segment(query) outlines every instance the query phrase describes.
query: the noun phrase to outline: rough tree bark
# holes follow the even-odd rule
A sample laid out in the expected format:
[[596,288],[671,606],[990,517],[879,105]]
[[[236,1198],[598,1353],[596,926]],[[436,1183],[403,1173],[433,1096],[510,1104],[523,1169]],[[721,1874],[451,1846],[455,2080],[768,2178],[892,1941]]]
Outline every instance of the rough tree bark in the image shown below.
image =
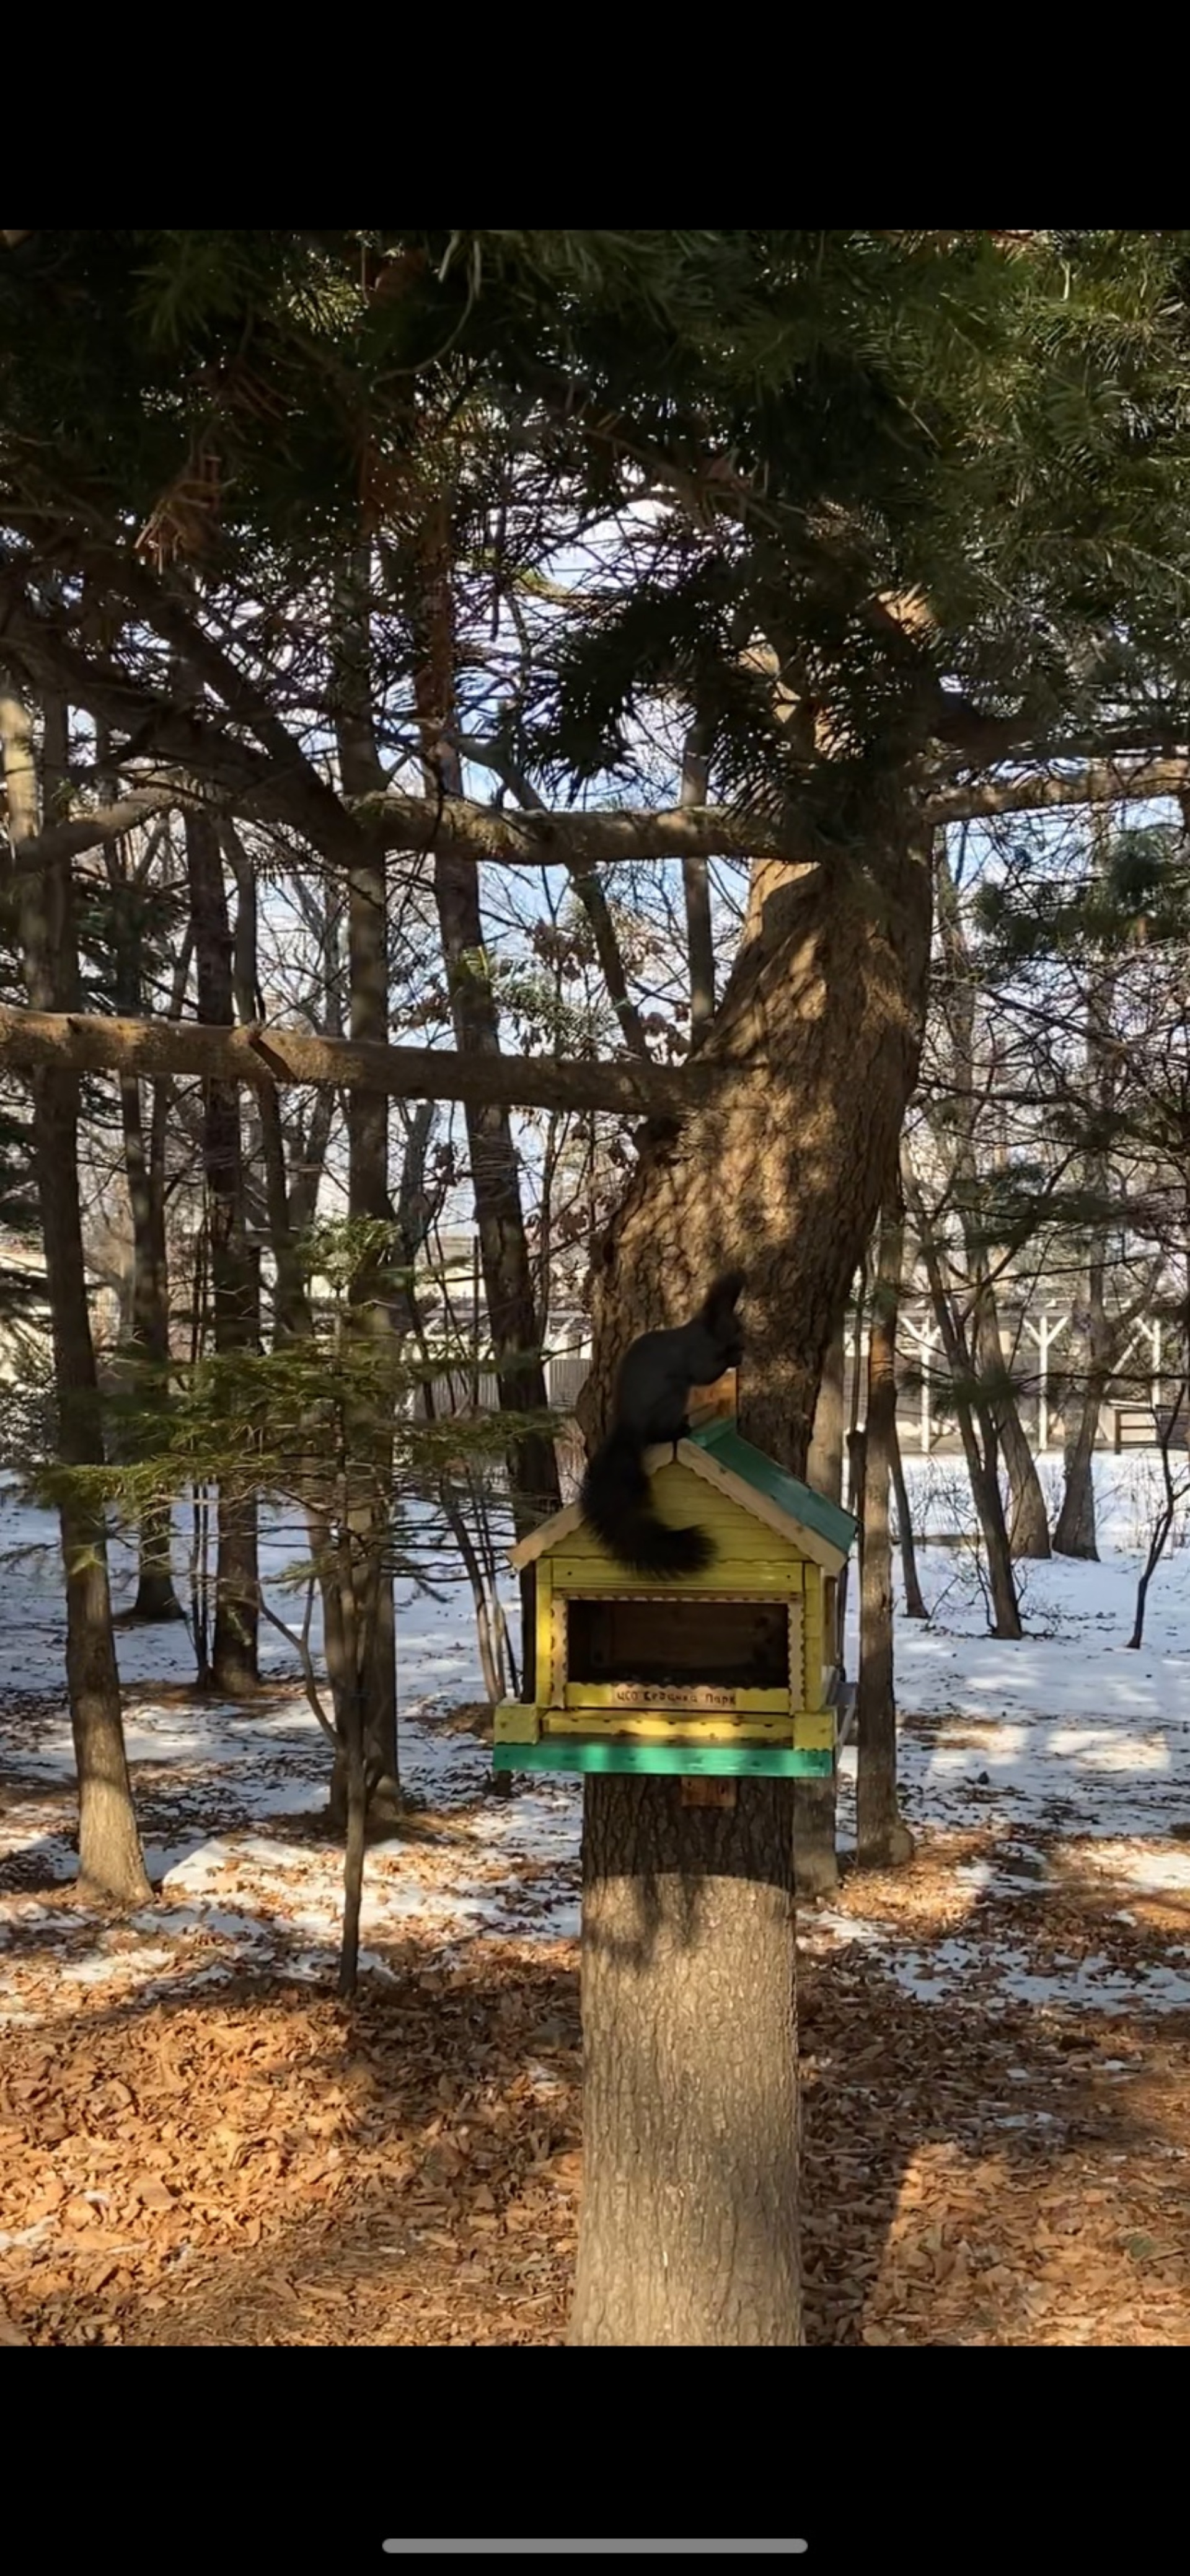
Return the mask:
[[[70,1491],[58,1505],[66,1588],[68,1693],[79,1790],[79,1891],[133,1905],[150,1896],[131,1795],[112,1624],[103,1514]],[[68,1071],[47,1067],[32,1077],[32,1121],[54,1356],[59,1454],[67,1468],[89,1468],[105,1463],[83,1250],[78,1180],[79,1080]],[[21,878],[16,891],[24,976],[32,1003],[54,1012],[78,1010],[80,999],[71,863],[68,858]],[[28,710],[0,677],[0,723],[10,824],[14,837],[36,831],[39,805],[36,759]],[[66,768],[65,710],[52,704],[46,718],[47,767]]]
[[801,2340],[798,2210],[797,2038],[789,1784],[763,1780],[742,1783],[734,1811],[682,1807],[679,1783],[627,1777],[586,1783],[584,1830],[584,2191],[571,2340],[583,2345],[797,2345]]
[[[256,1346],[259,1338],[258,1279],[246,1240],[239,1092],[234,1082],[211,1080],[203,1088],[203,1157],[208,1209],[213,1324],[216,1353],[229,1359]],[[251,1694],[258,1681],[258,1553],[256,1496],[251,1489],[219,1496],[216,1595],[211,1677],[214,1689],[233,1698]],[[219,831],[214,815],[195,808],[185,814],[184,825],[200,1023],[223,1025],[234,1019],[233,950]]]
[[862,1503],[863,1542],[860,1605],[860,1655],[857,1701],[857,1858],[861,1865],[888,1867],[912,1857],[913,1841],[900,1816],[898,1802],[892,1563],[889,1517],[889,1494],[896,1434],[896,1339],[904,1244],[904,1223],[898,1182],[884,1205],[872,1293]]
[[845,1444],[845,1418],[844,1395],[846,1316],[842,1315],[828,1345],[823,1364],[807,1462],[807,1481],[812,1489],[840,1507],[843,1501],[843,1479]]
[[[676,1782],[614,1776],[585,1782],[583,2008],[586,2060],[584,2193],[571,2339],[577,2344],[797,2344],[801,2339],[797,2229],[797,2144],[792,1804],[788,1783],[740,1780],[733,1809],[684,1807]],[[677,1131],[647,1138],[596,1275],[595,1358],[582,1409],[588,1440],[606,1418],[615,1363],[635,1332],[687,1315],[718,1267],[741,1259],[749,1274],[742,1421],[747,1436],[804,1474],[822,1359],[895,1162],[900,1127],[917,1068],[929,957],[929,852],[907,836],[882,848],[862,889],[841,869],[757,868],[741,952],[704,1050],[738,1062],[742,1080]]]

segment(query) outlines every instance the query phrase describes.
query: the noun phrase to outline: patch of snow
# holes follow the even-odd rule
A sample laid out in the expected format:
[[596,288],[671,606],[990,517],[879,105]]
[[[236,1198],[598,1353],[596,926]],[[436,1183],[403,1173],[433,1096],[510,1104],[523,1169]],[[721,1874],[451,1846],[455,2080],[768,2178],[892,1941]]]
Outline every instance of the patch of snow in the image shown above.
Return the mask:
[[146,1970],[172,1965],[174,1953],[164,1950],[142,1948],[102,1952],[64,1966],[59,1971],[62,1981],[88,1985],[106,1982],[131,1970],[136,1978]]
[[[1159,1964],[1123,1968],[1104,1955],[1092,1955],[1078,1961],[1054,1962],[1060,1973],[1034,1970],[1025,1950],[950,1938],[925,1951],[889,1947],[888,1970],[901,1990],[923,2000],[970,2001],[981,2009],[1011,2001],[1043,2007],[1124,2012],[1131,2007],[1156,2012],[1190,2010],[1190,1975]],[[1185,1957],[1181,1946],[1169,1956]],[[988,1992],[993,1977],[996,1990]]]
[[1116,1882],[1130,1887],[1140,1894],[1190,1893],[1190,1851],[1139,1851],[1106,1843],[1094,1855],[1095,1863]]

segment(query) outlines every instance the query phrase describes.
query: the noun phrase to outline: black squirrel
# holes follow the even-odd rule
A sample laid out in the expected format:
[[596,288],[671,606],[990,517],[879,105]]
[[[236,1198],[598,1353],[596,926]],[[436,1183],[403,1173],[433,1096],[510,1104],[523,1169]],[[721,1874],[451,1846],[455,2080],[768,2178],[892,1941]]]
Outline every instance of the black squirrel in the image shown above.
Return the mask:
[[581,1509],[614,1560],[641,1575],[697,1573],[712,1561],[715,1544],[698,1525],[676,1528],[662,1522],[651,1507],[649,1481],[643,1469],[643,1452],[656,1443],[676,1443],[689,1433],[687,1410],[693,1388],[711,1385],[741,1360],[744,1338],[734,1309],[745,1285],[745,1274],[737,1269],[718,1278],[693,1319],[679,1328],[646,1332],[628,1347],[617,1376],[612,1429],[588,1465],[580,1495]]

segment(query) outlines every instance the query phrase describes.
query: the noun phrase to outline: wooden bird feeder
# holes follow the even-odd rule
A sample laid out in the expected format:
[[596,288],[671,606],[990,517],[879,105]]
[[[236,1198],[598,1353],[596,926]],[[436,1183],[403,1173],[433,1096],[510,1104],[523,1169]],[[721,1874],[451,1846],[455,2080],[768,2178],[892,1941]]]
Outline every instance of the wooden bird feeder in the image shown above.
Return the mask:
[[688,1781],[709,1775],[825,1776],[833,1767],[842,1676],[837,1621],[838,1579],[857,1533],[852,1517],[793,1478],[740,1436],[717,1388],[689,1438],[645,1453],[655,1512],[673,1526],[698,1522],[715,1541],[713,1562],[697,1575],[639,1579],[610,1558],[574,1503],[553,1516],[510,1552],[513,1567],[535,1569],[536,1694],[532,1702],[503,1702],[495,1712],[494,1768],[667,1773]]

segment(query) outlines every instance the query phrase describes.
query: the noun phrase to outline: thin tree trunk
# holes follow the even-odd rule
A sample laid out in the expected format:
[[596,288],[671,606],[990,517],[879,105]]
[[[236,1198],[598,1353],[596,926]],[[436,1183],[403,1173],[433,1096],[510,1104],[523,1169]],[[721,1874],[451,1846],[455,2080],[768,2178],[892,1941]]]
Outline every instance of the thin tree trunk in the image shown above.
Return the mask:
[[[133,1381],[139,1408],[148,1404],[163,1411],[169,1400],[169,1291],[163,1169],[146,1140],[139,1078],[129,1073],[117,1079],[132,1236],[132,1329]],[[130,1617],[136,1622],[159,1623],[180,1620],[184,1615],[174,1587],[172,1568],[172,1506],[169,1498],[143,1506],[138,1533],[138,1583]],[[116,999],[118,1012],[137,1015],[143,1003],[143,966],[138,915],[140,889],[129,884],[121,848],[108,851],[108,878],[115,904]]]
[[[1073,1437],[1067,1428],[1063,1498],[1054,1534],[1054,1552],[1071,1558],[1098,1561],[1093,1461],[1101,1409],[1135,1305],[1114,1317],[1108,1314],[1105,1297],[1104,1230],[1095,1228],[1088,1268],[1088,1295],[1086,1319],[1087,1379]],[[1098,1172],[1088,1178],[1088,1187],[1106,1191],[1106,1175]]]
[[[211,1680],[211,1631],[209,1585],[209,1488],[204,1480],[194,1480],[191,1486],[190,1615],[191,1638],[195,1656],[197,1686],[200,1691],[208,1690]],[[191,1371],[197,1366],[206,1345],[209,1316],[208,1279],[208,1228],[205,1208],[192,1248],[189,1359]]]
[[1162,1501],[1151,1527],[1145,1563],[1138,1579],[1132,1632],[1127,1642],[1130,1650],[1139,1651],[1142,1646],[1148,1593],[1152,1578],[1165,1550],[1180,1501],[1185,1498],[1185,1481],[1175,1488],[1170,1456],[1171,1446],[1176,1439],[1180,1447],[1186,1446],[1186,1382],[1184,1378],[1175,1392],[1173,1405],[1157,1427],[1163,1486]]
[[347,1532],[340,1539],[338,1576],[346,1686],[337,1697],[337,1717],[345,1774],[346,1828],[344,1870],[344,1907],[338,1991],[344,2001],[354,1996],[357,1984],[368,1803],[366,1720],[372,1689],[369,1641],[375,1629],[367,1579],[362,1582]]
[[1093,1463],[1101,1409],[1129,1331],[1155,1285],[1161,1264],[1154,1262],[1145,1287],[1124,1306],[1109,1315],[1104,1299],[1105,1266],[1101,1241],[1095,1245],[1089,1267],[1089,1292],[1086,1322],[1087,1376],[1076,1427],[1066,1435],[1064,1492],[1053,1541],[1054,1553],[1097,1562],[1098,1557]]
[[1009,1490],[1008,1532],[1011,1556],[1018,1560],[1046,1560],[1052,1553],[1045,1501],[1030,1442],[1022,1421],[1016,1392],[1007,1376],[1001,1345],[998,1312],[994,1291],[985,1276],[979,1287],[976,1320],[978,1359],[987,1390],[987,1399],[1005,1466]]
[[[274,1343],[280,1345],[314,1329],[300,1245],[302,1233],[313,1221],[329,1137],[332,1094],[320,1093],[311,1117],[300,1174],[291,1171],[278,1091],[274,1085],[261,1085],[256,1094],[269,1240],[275,1266]],[[235,1000],[241,1024],[256,1016],[259,1002],[256,927],[257,895],[255,866],[236,829],[225,823],[225,842],[238,893],[235,945]],[[340,1016],[331,924],[324,913],[322,927],[327,993],[327,1022],[339,1034]]]
[[[58,1505],[66,1590],[67,1680],[79,1793],[79,1891],[130,1904],[144,1902],[150,1894],[133,1807],[123,1730],[109,1591],[103,1511],[71,1490]],[[32,1077],[32,1122],[53,1345],[60,1459],[69,1469],[102,1466],[104,1451],[82,1241],[78,1177],[79,1084],[70,1072],[47,1067]],[[15,882],[25,986],[34,1008],[75,1012],[80,1000],[71,867],[69,860],[21,873]],[[17,841],[36,831],[39,807],[32,732],[26,708],[0,679],[0,737],[4,744],[10,830]],[[64,710],[47,710],[47,758],[66,766]]]
[[923,1620],[929,1616],[920,1583],[908,1485],[905,1473],[896,1420],[894,1415],[890,1445],[890,1463],[897,1508],[899,1541],[906,1617]]
[[[274,1086],[262,1085],[253,1098],[260,1125],[260,1158],[263,1171],[270,1247],[275,1267],[274,1340],[278,1345],[311,1328],[309,1303],[293,1225],[279,1094]],[[225,821],[222,840],[237,887],[237,903],[233,942],[233,984],[236,1015],[241,1025],[251,1025],[263,1016],[259,990],[257,877],[254,861],[235,827]]]
[[984,1408],[1004,1460],[1009,1486],[1009,1546],[1013,1558],[1047,1558],[1051,1551],[1046,1509],[1036,1465],[1002,1353],[997,1302],[975,1216],[979,1193],[978,1116],[987,1095],[987,1083],[976,1079],[976,1009],[978,985],[955,881],[949,865],[945,832],[938,833],[935,858],[938,925],[950,978],[945,1014],[951,1041],[951,1110],[947,1133],[953,1136],[954,1174],[959,1186],[967,1264],[974,1291],[974,1347],[985,1388]]
[[[392,1455],[391,1419],[359,1427],[364,1456],[351,1463],[362,1470],[353,1524],[357,1541],[357,1570],[368,1594],[368,1617],[360,1617],[359,1658],[365,1769],[371,1810],[395,1820],[403,1813],[399,1774],[395,1616],[391,1573],[387,1571]],[[372,726],[370,666],[370,556],[363,545],[343,587],[337,636],[338,672],[337,740],[343,789],[347,795],[376,794],[386,781]],[[350,1036],[384,1044],[389,1025],[388,885],[384,845],[367,837],[348,878],[348,957]],[[389,1181],[389,1106],[385,1095],[356,1086],[348,1093],[349,1211],[352,1219],[387,1229],[394,1223]],[[352,1282],[353,1329],[372,1342],[382,1363],[394,1352],[395,1318],[390,1253],[363,1263]],[[350,1746],[336,1761],[331,1794],[332,1813],[351,1826]]]
[[[1091,1200],[1098,1199],[1100,1211],[1092,1216],[1087,1247],[1087,1305],[1086,1314],[1087,1382],[1076,1431],[1065,1419],[1065,1476],[1063,1498],[1054,1535],[1054,1552],[1081,1559],[1098,1560],[1093,1461],[1100,1412],[1126,1327],[1120,1318],[1110,1319],[1106,1305],[1107,1199],[1110,1175],[1107,1156],[1098,1146],[1083,1158],[1083,1184]],[[1085,1042],[1086,1071],[1094,1122],[1109,1132],[1115,1115],[1119,1057],[1112,1040],[1116,979],[1111,960],[1102,958],[1089,980]],[[1092,819],[1093,876],[1103,882],[1110,854],[1110,816],[1097,812]]]
[[[541,1330],[521,1201],[519,1165],[507,1103],[465,1103],[465,1118],[486,1304],[501,1409],[513,1415],[548,1411],[548,1390],[539,1348]],[[441,498],[427,511],[421,613],[421,656],[414,682],[428,797],[462,792],[461,764],[453,742],[455,706],[455,638],[447,505]],[[478,870],[447,849],[434,850],[434,886],[456,1045],[461,1056],[497,1056],[501,1053],[499,1013],[487,966]],[[508,1460],[514,1527],[521,1536],[561,1503],[555,1442],[542,1431],[525,1430],[509,1444]],[[523,1688],[534,1688],[535,1633],[532,1574],[527,1569],[521,1579]]]
[[[837,1826],[838,1802],[837,1759],[828,1777],[798,1779],[793,1785],[794,1876],[797,1895],[807,1901],[829,1896],[838,1885]],[[828,1345],[815,1406],[807,1472],[808,1484],[828,1499],[842,1503],[845,1438],[844,1397],[846,1315],[844,1311]],[[846,1583],[839,1595],[840,1639],[846,1616]]]
[[[212,1080],[203,1087],[204,1170],[209,1214],[210,1273],[215,1353],[228,1360],[256,1346],[259,1338],[258,1277],[246,1243],[239,1096],[235,1083]],[[258,1681],[258,1552],[256,1495],[248,1478],[239,1491],[219,1494],[212,1679],[215,1689],[233,1698],[251,1694]],[[200,809],[188,809],[184,821],[200,1022],[226,1026],[235,1019],[231,935],[218,827],[213,817]]]
[[[851,1581],[858,1578],[862,1552],[863,1433],[859,1423],[863,1382],[863,1335],[868,1293],[868,1276],[866,1250],[854,1286],[852,1317],[852,1371],[849,1403],[845,1401],[846,1508],[859,1524],[857,1561],[848,1560],[840,1571],[838,1589],[838,1628],[841,1641],[845,1638]],[[795,1792],[795,1817],[799,1798],[812,1783],[799,1784]],[[844,1397],[846,1393],[846,1360],[844,1356]]]
[[[371,1808],[394,1817],[402,1812],[399,1776],[395,1619],[391,1573],[378,1580],[368,1632],[362,1643],[363,1729]],[[379,847],[351,872],[348,891],[348,932],[351,1036],[384,1036],[388,1023],[387,891],[385,854]],[[348,1095],[349,1203],[351,1218],[390,1226],[393,1213],[388,1184],[388,1103],[382,1095],[355,1089]],[[351,1287],[355,1328],[386,1351],[393,1340],[392,1291],[385,1262],[379,1261],[362,1267]],[[368,1523],[359,1532],[366,1553],[387,1553],[384,1525],[387,1517],[378,1491],[361,1509]],[[391,1429],[376,1423],[370,1444],[372,1472],[383,1490],[391,1478]],[[349,1778],[339,1781],[337,1767],[331,1805],[338,1814],[342,1795],[349,1811]]]
[[[538,1351],[540,1329],[521,1202],[519,1167],[508,1106],[467,1102],[465,1115],[486,1302],[501,1408],[514,1414],[548,1410],[545,1374]],[[453,740],[455,646],[446,511],[441,503],[428,515],[421,617],[422,647],[415,688],[429,796],[461,792],[461,768]],[[477,868],[440,849],[434,855],[434,889],[448,978],[454,1034],[460,1054],[500,1055],[499,1013],[487,966]],[[533,1430],[511,1443],[509,1462],[515,1525],[521,1534],[561,1502],[553,1440]]]
[[909,1164],[905,1163],[905,1186],[927,1274],[934,1311],[951,1377],[951,1398],[959,1426],[974,1501],[986,1548],[992,1612],[992,1634],[1015,1640],[1023,1635],[1007,1530],[995,1464],[995,1428],[989,1412],[976,1391],[977,1379],[953,1306],[936,1236]]
[[896,1339],[904,1244],[904,1223],[898,1184],[882,1215],[871,1309],[862,1507],[863,1543],[860,1610],[860,1657],[857,1702],[857,1858],[861,1865],[886,1867],[910,1858],[914,1845],[901,1819],[898,1804],[892,1560],[889,1520],[889,1492],[896,1441]]
[[[663,1779],[589,1776],[585,1782],[583,1859],[584,2183],[572,2339],[576,2344],[798,2344],[802,2337],[799,2293],[792,1802],[789,1783],[741,1778],[728,1810],[683,1805],[680,1785]],[[930,907],[928,853],[903,845],[886,850],[854,899],[844,877],[775,866],[756,869],[742,952],[705,1046],[743,1067],[740,1088],[689,1115],[680,1132],[649,1135],[595,1275],[595,1350],[581,1409],[589,1443],[606,1422],[616,1364],[634,1333],[687,1315],[719,1268],[739,1259],[749,1270],[742,1429],[798,1475],[805,1472],[817,1386],[827,1345],[882,1199],[917,1067],[928,963]]]
[[1098,1561],[1093,1459],[1100,1414],[1110,1371],[1091,1364],[1074,1434],[1065,1444],[1063,1497],[1054,1533],[1053,1547],[1056,1554],[1077,1559]]

